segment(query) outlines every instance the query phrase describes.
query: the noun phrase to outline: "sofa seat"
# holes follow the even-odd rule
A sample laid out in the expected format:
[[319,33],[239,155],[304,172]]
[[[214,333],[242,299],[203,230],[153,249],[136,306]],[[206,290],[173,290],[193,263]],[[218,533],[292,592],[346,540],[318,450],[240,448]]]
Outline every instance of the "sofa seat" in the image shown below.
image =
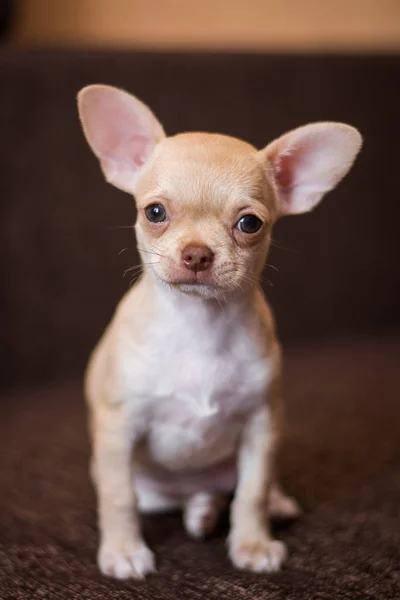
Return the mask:
[[227,517],[210,540],[200,543],[192,541],[185,535],[179,515],[147,516],[142,520],[146,539],[157,555],[158,573],[143,582],[119,582],[100,576],[95,563],[97,539],[95,499],[87,474],[89,452],[85,409],[80,380],[71,380],[11,388],[3,394],[0,411],[0,532],[0,598],[99,599],[142,599],[146,600],[193,599],[277,600],[324,599],[400,599],[400,532],[399,528],[400,490],[400,422],[399,377],[400,335],[380,335],[286,347],[285,384],[288,427],[280,461],[284,486],[299,499],[305,514],[295,523],[274,525],[276,535],[288,543],[289,558],[283,570],[274,575],[258,575],[234,570],[228,561],[225,545]]

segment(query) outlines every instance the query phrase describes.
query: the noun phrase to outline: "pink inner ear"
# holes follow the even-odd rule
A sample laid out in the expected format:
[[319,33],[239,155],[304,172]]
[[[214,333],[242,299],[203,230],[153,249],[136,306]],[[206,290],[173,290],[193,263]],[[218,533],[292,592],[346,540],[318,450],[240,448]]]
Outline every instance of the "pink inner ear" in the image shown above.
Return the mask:
[[103,138],[103,154],[104,158],[111,158],[115,161],[129,163],[139,168],[144,164],[148,156],[150,150],[149,145],[149,137],[142,134],[135,134],[125,139],[121,139],[121,135],[119,132],[111,131]]
[[[114,158],[129,162],[139,168],[144,164],[148,156],[150,150],[149,145],[149,137],[141,134],[136,134],[125,140],[119,147],[118,145],[110,150],[110,154],[113,154]],[[119,139],[115,144],[120,144]]]
[[361,137],[357,130],[347,125],[339,123],[316,123],[301,127],[288,133],[271,143],[266,149],[266,153],[277,189],[277,204],[280,214],[297,214],[311,210],[322,198],[325,193],[333,189],[349,170],[361,146]]
[[95,153],[99,158],[110,159],[115,163],[127,163],[138,168],[144,164],[155,142],[155,133],[152,128],[154,117],[147,112],[147,108],[138,104],[123,91],[106,88],[100,88],[87,92],[83,99],[82,110],[82,118],[89,141]]
[[164,138],[165,134],[162,127],[147,106],[134,97],[119,89],[101,85],[95,85],[84,88],[78,95],[79,112],[86,137],[94,153],[100,161],[103,172],[108,182],[125,191],[131,193],[144,164],[146,163],[158,142]]
[[276,183],[283,194],[288,193],[295,184],[296,174],[297,171],[301,165],[301,153],[293,150],[283,151],[281,154],[277,153],[273,160],[274,168],[274,175]]
[[146,147],[146,139],[140,136],[137,136],[141,139],[136,138],[135,143],[139,143],[141,148],[142,149],[142,153],[140,153],[139,149],[134,152],[134,156],[133,160],[134,164],[138,167],[142,167],[146,160],[146,155],[145,151],[143,151]]

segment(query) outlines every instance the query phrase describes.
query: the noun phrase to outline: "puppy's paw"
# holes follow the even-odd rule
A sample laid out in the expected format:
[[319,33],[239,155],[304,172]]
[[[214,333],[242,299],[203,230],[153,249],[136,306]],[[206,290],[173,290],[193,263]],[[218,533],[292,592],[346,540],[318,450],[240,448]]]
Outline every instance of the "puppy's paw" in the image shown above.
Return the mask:
[[142,542],[137,545],[133,544],[129,544],[121,548],[115,547],[112,545],[104,544],[100,547],[98,555],[98,565],[102,574],[119,579],[126,579],[130,578],[143,579],[148,574],[155,571],[155,566],[154,555],[145,544]]
[[302,511],[299,505],[295,499],[283,493],[278,487],[271,489],[268,505],[268,512],[271,517],[277,519],[294,519],[300,516]]
[[197,494],[187,501],[184,513],[184,524],[187,532],[193,539],[202,539],[212,533],[216,526],[223,505],[219,503],[217,498],[209,494]]
[[236,539],[232,537],[228,540],[230,558],[235,567],[255,572],[275,572],[279,570],[287,555],[286,546],[282,541],[268,539],[266,536],[260,535],[252,537],[246,536]]

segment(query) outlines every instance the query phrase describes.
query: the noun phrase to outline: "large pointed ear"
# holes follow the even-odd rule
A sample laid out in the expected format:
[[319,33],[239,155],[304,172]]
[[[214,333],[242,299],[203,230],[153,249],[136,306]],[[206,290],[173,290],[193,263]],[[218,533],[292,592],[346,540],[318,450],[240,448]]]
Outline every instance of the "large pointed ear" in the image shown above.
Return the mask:
[[362,139],[358,130],[346,124],[330,122],[322,122],[307,125],[289,132],[274,141],[261,151],[262,160],[267,162],[267,166],[276,186],[278,206],[278,215],[296,214],[309,211],[319,203],[325,193],[333,189],[350,169],[362,145]]
[[107,85],[91,85],[82,89],[78,95],[78,110],[84,133],[91,148],[99,160],[103,172],[107,181],[122,190],[134,194],[135,185],[142,167],[148,159],[159,141],[164,138],[165,134],[161,125],[147,106],[133,96],[122,90]]

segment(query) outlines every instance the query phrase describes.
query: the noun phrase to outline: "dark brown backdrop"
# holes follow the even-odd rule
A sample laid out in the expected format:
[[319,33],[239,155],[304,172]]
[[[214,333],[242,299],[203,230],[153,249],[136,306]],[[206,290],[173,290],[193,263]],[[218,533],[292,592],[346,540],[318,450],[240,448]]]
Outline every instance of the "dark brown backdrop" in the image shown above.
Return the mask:
[[[195,599],[386,599],[400,599],[398,514],[400,486],[399,327],[399,109],[400,61],[398,57],[357,57],[218,55],[178,55],[88,52],[39,52],[4,50],[0,53],[0,282],[1,341],[0,372],[0,599],[29,598],[140,598],[152,600]],[[170,133],[191,129],[217,131],[239,136],[261,146],[288,129],[315,120],[341,120],[357,126],[365,137],[365,146],[352,172],[313,214],[282,220],[275,229],[276,244],[268,261],[280,271],[266,267],[265,275],[274,285],[265,289],[274,309],[286,351],[286,392],[289,429],[281,460],[283,480],[307,511],[298,523],[277,533],[288,542],[291,557],[282,573],[269,577],[234,572],[227,560],[223,535],[201,545],[186,539],[178,516],[145,519],[145,535],[159,557],[159,574],[144,584],[118,584],[100,577],[95,567],[96,533],[94,499],[87,477],[88,445],[80,378],[88,353],[130,282],[121,273],[137,261],[132,230],[121,228],[134,222],[133,199],[106,185],[79,129],[74,98],[80,87],[97,81],[124,87],[149,103]]]
[[275,229],[276,248],[272,250],[269,262],[279,268],[279,273],[267,267],[266,276],[274,285],[265,289],[275,311],[283,342],[399,325],[400,271],[398,267],[400,207],[398,189],[399,63],[397,58],[368,58],[165,55],[102,53],[3,52],[0,57],[1,181],[1,244],[2,308],[5,319],[1,378],[5,381],[80,369],[90,348],[130,281],[121,279],[124,270],[138,261],[131,231],[112,228],[134,222],[133,200],[105,183],[81,133],[75,107],[75,93],[86,83],[105,82],[132,90],[152,107],[170,134],[186,130],[218,131],[242,137],[260,147],[286,130],[314,120],[341,120],[357,126],[365,137],[365,146],[352,172],[312,215],[284,218]]

